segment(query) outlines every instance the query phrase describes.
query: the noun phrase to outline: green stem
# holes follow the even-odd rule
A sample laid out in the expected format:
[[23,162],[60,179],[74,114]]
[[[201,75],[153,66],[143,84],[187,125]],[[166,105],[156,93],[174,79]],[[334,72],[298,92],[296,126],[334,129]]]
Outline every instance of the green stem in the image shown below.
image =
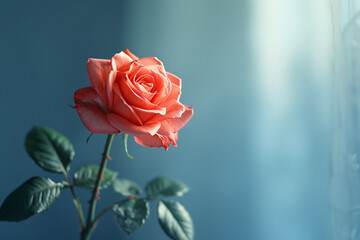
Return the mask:
[[109,134],[106,142],[100,165],[99,173],[98,173],[94,188],[93,187],[92,196],[90,200],[90,205],[87,218],[86,226],[84,230],[81,235],[81,239],[84,240],[89,240],[91,235],[95,213],[96,208],[97,196],[100,184],[100,182],[106,168],[106,165],[112,142],[115,135],[116,134]]
[[85,226],[85,222],[83,213],[81,204],[77,197],[72,183],[69,176],[68,172],[65,170],[64,169],[64,174],[67,181],[69,185],[70,190],[73,198],[74,204],[77,210],[79,216],[81,228],[81,230],[82,232]]

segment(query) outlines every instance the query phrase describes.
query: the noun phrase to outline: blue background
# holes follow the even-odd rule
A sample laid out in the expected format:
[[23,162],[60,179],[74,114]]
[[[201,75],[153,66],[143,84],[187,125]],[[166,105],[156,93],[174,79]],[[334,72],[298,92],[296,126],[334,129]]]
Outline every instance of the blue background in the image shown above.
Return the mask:
[[[314,20],[323,6],[301,3],[303,1],[279,1],[273,6],[270,1],[139,0],[125,1],[106,0],[102,1],[4,1],[0,3],[0,25],[1,29],[0,48],[0,75],[1,79],[0,98],[1,109],[0,130],[1,141],[0,202],[13,190],[32,175],[46,176],[56,180],[63,180],[62,176],[42,171],[26,154],[24,146],[25,134],[35,125],[49,126],[66,135],[74,144],[76,156],[71,167],[72,171],[85,164],[98,164],[106,136],[95,135],[85,144],[89,132],[83,126],[75,110],[68,107],[66,103],[73,104],[73,95],[76,90],[89,85],[86,69],[87,58],[111,58],[115,53],[128,48],[139,57],[155,56],[164,62],[166,70],[182,78],[183,82],[181,102],[196,109],[193,118],[179,133],[178,148],[172,147],[167,151],[142,147],[129,138],[129,152],[137,157],[133,160],[126,158],[121,140],[116,138],[111,151],[112,158],[107,167],[119,172],[120,176],[136,181],[142,186],[158,175],[168,175],[185,183],[192,189],[180,201],[192,215],[195,226],[195,238],[201,240],[276,240],[314,240],[329,239],[330,210],[329,204],[330,148],[330,94],[326,60],[324,66],[317,66],[327,58],[326,53],[313,51],[324,44],[314,40],[328,36],[313,29],[315,25],[322,29],[327,28]],[[59,199],[50,210],[19,223],[0,222],[0,239],[78,239],[79,231],[78,218],[68,191],[64,191]],[[151,205],[151,214],[146,224],[129,238],[136,240],[168,239],[157,224],[155,205]],[[126,239],[116,225],[112,213],[107,213],[94,231],[93,239]],[[100,209],[121,198],[109,188],[101,192]],[[86,211],[90,192],[79,189],[78,194]]]

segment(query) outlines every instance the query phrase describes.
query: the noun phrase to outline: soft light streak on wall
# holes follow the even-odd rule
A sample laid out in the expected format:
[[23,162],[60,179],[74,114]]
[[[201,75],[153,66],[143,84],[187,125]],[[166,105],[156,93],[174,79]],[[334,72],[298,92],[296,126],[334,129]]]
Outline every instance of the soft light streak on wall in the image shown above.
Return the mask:
[[[255,165],[258,169],[258,210],[257,217],[260,231],[258,238],[263,240],[284,239],[300,240],[307,239],[312,239],[316,240],[326,238],[326,231],[328,224],[328,216],[326,211],[328,202],[328,184],[330,159],[326,159],[329,149],[327,145],[329,129],[329,121],[331,61],[331,32],[330,9],[328,1],[324,0],[313,1],[283,0],[258,0],[254,2],[252,44],[253,42],[255,78],[257,94],[257,115],[253,127],[253,134],[254,153],[256,161]],[[316,199],[311,199],[307,196],[316,194]]]

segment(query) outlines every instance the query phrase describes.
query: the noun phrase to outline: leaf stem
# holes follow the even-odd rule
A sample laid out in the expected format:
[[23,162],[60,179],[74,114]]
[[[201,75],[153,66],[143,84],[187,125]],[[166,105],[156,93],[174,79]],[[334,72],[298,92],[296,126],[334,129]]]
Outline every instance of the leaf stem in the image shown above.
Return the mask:
[[85,222],[83,213],[81,204],[76,195],[73,185],[71,181],[67,170],[64,170],[64,174],[67,181],[73,198],[74,204],[77,210],[79,216],[81,228],[81,232],[82,232],[85,226]]
[[[124,199],[124,200],[116,202],[112,204],[111,204],[106,207],[97,215],[92,223],[91,229],[92,228],[96,225],[99,220],[107,211],[111,209],[116,205],[126,202],[129,199]],[[142,199],[150,201],[154,201],[157,202],[162,200],[150,197],[147,197],[143,198],[136,198],[140,200]]]
[[118,202],[116,202],[106,207],[97,215],[92,223],[92,226],[91,227],[95,226],[99,220],[108,210],[112,209],[115,205],[120,204],[126,201],[128,199],[123,200]]
[[105,170],[108,157],[113,139],[115,135],[116,134],[109,134],[107,138],[104,150],[101,161],[98,175],[96,180],[95,185],[92,191],[92,196],[90,200],[90,205],[87,218],[86,226],[84,230],[81,235],[81,239],[84,240],[89,240],[90,238],[91,232],[93,225],[95,212],[96,208],[97,196],[101,180]]

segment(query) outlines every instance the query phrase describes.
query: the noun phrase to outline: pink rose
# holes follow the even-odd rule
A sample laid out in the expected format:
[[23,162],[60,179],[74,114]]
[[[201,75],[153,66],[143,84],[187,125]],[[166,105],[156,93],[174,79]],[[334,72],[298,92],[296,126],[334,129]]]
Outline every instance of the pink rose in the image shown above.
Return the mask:
[[173,74],[166,72],[161,61],[152,57],[139,59],[128,50],[114,55],[111,60],[93,59],[89,59],[87,68],[91,86],[77,90],[74,97],[76,108],[82,122],[89,131],[93,133],[99,133],[110,134],[122,132],[126,134],[134,135],[135,141],[144,146],[157,148],[162,146],[167,150],[170,143],[177,147],[178,132],[189,120],[193,116],[193,111],[192,107],[188,107],[179,102],[181,91],[181,80]]

